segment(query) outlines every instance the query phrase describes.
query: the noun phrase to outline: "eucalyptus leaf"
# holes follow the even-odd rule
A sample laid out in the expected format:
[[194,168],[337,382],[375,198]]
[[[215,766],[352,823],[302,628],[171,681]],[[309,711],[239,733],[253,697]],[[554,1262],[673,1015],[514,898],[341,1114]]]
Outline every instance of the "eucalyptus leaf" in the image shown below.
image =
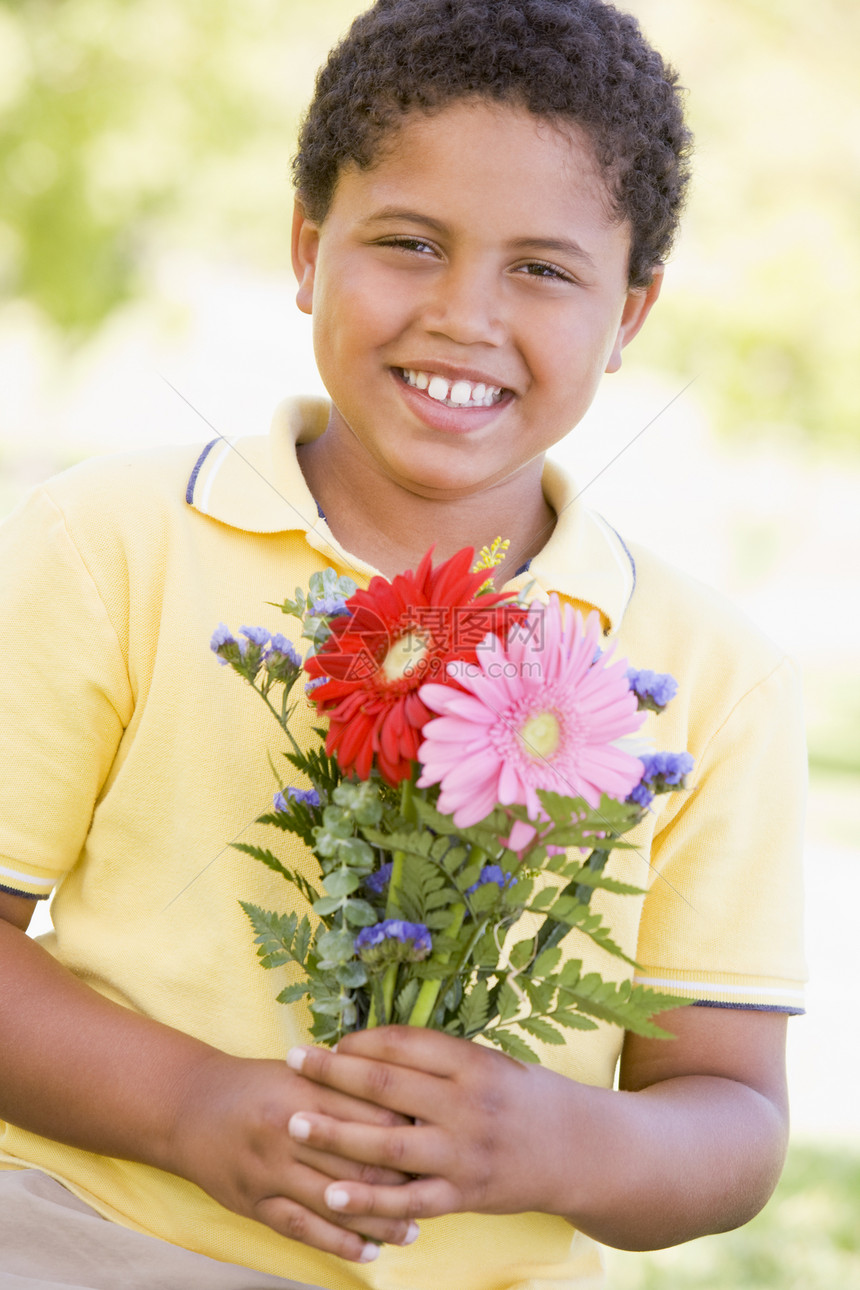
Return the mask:
[[361,879],[358,875],[346,868],[340,868],[326,875],[324,885],[326,892],[329,896],[341,898],[352,894],[361,885]]
[[346,1009],[353,1006],[347,996],[315,1000],[313,1011],[317,1014],[333,1017],[341,1017]]
[[335,805],[328,805],[323,812],[323,827],[330,833],[339,838],[344,839],[350,837],[353,832],[353,823],[348,811],[342,807]]
[[313,909],[315,913],[320,917],[325,917],[336,912],[342,908],[344,902],[341,898],[333,896],[326,896],[320,898],[314,902]]
[[352,866],[361,873],[366,874],[373,870],[375,862],[375,856],[372,847],[362,838],[352,836],[342,839],[336,849],[336,853],[341,862]]
[[355,989],[361,987],[367,982],[368,976],[366,965],[359,961],[353,961],[339,966],[334,973],[338,983],[349,989]]
[[344,915],[348,923],[352,926],[361,928],[374,925],[378,920],[378,913],[369,902],[357,899],[348,901],[344,907]]
[[340,929],[332,929],[321,934],[317,940],[317,949],[322,959],[337,964],[347,961],[353,956],[354,948],[354,938],[350,932]]

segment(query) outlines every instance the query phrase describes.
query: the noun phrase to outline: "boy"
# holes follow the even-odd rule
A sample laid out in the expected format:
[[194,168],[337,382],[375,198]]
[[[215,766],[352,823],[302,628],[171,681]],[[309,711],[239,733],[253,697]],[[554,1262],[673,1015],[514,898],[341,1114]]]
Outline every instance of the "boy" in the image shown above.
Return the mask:
[[[744,1223],[767,1199],[779,1174],[788,1130],[783,1055],[785,1013],[799,1007],[797,814],[802,776],[800,725],[790,664],[710,594],[624,543],[576,501],[573,488],[543,456],[584,414],[603,371],[613,371],[655,302],[683,191],[687,142],[674,79],[628,17],[597,0],[378,0],[329,59],[301,136],[293,246],[301,309],[314,314],[316,355],[332,406],[297,404],[262,439],[88,464],[47,485],[7,525],[2,561],[9,656],[2,673],[7,749],[0,859],[1,1087],[0,1285],[195,1285],[487,1289],[595,1285],[601,1274],[598,1240],[626,1248],[655,1248]],[[668,1014],[674,1041],[648,1041],[600,1027],[527,1068],[478,1044],[394,1027],[348,1037],[333,1054],[307,1047],[304,1013],[276,1007],[237,901],[282,901],[283,883],[226,849],[268,805],[270,726],[206,656],[205,641],[217,621],[249,622],[327,563],[364,580],[413,566],[434,540],[437,559],[508,536],[515,578],[596,610],[629,659],[677,675],[681,694],[661,721],[660,740],[695,756],[695,788],[652,813],[619,875],[650,887],[646,898],[604,903],[615,936],[660,987],[708,1004]],[[57,884],[54,933],[44,948],[23,936],[34,899]]]

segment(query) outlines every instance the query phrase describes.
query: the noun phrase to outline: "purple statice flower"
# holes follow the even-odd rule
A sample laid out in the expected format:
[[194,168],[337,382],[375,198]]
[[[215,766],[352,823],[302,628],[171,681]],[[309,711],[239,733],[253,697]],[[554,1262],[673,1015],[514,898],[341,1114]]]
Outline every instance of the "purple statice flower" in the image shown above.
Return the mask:
[[630,796],[641,805],[648,805],[632,794],[641,790],[655,794],[666,792],[678,787],[686,787],[686,776],[691,773],[694,763],[692,756],[687,752],[659,752],[651,754],[642,754],[641,759],[644,769],[640,783]]
[[631,689],[637,696],[639,709],[661,712],[676,695],[678,687],[677,681],[669,673],[657,673],[649,669],[638,670],[631,668],[626,673]]
[[330,678],[326,676],[321,676],[311,680],[306,683],[304,688],[307,695],[310,695],[321,686],[326,684]]
[[354,943],[356,952],[363,961],[371,963],[416,962],[425,959],[432,949],[431,935],[425,924],[411,923],[401,919],[386,919],[370,927],[365,927],[358,933]]
[[292,684],[302,666],[302,660],[294,645],[280,633],[271,638],[270,646],[263,655],[263,662],[271,680]]
[[319,807],[320,803],[319,793],[314,788],[305,790],[290,785],[287,789],[286,795],[282,792],[276,793],[273,799],[274,809],[278,812],[285,812],[289,810],[289,801],[310,807]]
[[301,789],[296,787],[290,786],[287,791],[289,797],[296,803],[312,808],[320,807],[321,800],[317,790],[313,788],[309,789]]
[[508,886],[516,885],[517,881],[510,873],[503,871],[498,864],[489,864],[484,866],[477,881],[466,890],[466,895],[473,895],[480,887],[493,882],[502,889]]
[[649,808],[653,800],[654,794],[646,785],[644,780],[629,793],[627,800],[636,804],[645,809]]
[[237,658],[239,654],[239,645],[229,628],[221,622],[213,633],[210,642],[210,648],[217,655],[219,663],[223,666],[230,661],[226,654],[234,653]]
[[229,664],[250,683],[254,683],[262,663],[264,648],[269,639],[269,633],[262,627],[243,627],[239,630],[245,639],[237,639],[222,622],[215,630],[210,641],[210,646],[221,664]]
[[364,880],[364,886],[372,893],[378,895],[382,895],[387,888],[389,883],[393,866],[391,862],[386,862],[376,871],[368,875]]
[[315,617],[329,617],[348,616],[350,612],[343,597],[337,596],[327,596],[313,601],[310,607],[310,614]]
[[302,665],[302,659],[295,646],[285,637],[281,633],[272,636],[269,649],[266,656],[267,665],[271,668],[271,662],[274,656],[281,656],[286,659],[291,667],[299,669]]
[[240,629],[241,634],[247,637],[248,641],[262,649],[267,645],[270,639],[270,634],[264,627],[242,626]]

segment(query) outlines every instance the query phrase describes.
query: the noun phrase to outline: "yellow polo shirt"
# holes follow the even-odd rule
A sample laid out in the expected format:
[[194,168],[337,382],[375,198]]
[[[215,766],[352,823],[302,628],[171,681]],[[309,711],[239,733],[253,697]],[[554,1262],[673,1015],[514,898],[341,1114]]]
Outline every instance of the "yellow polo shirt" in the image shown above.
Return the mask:
[[[208,648],[214,626],[258,623],[296,638],[297,624],[272,608],[327,564],[365,584],[375,571],[338,547],[295,461],[294,442],[323,433],[328,406],[304,400],[278,411],[270,436],[139,453],[86,462],[37,489],[0,529],[0,609],[2,613],[0,887],[44,897],[54,890],[54,931],[43,943],[63,964],[107,996],[239,1056],[278,1058],[307,1037],[305,1008],[275,1005],[282,973],[260,970],[240,898],[274,909],[290,897],[284,881],[228,845],[235,840],[272,844],[271,831],[255,824],[275,791],[267,752],[287,771],[279,728],[238,677],[220,668]],[[547,465],[543,489],[559,520],[545,548],[509,586],[529,583],[601,613],[605,628],[632,665],[673,673],[680,692],[665,714],[645,727],[662,749],[689,750],[697,763],[690,792],[658,798],[631,851],[613,855],[612,872],[648,889],[642,899],[597,893],[594,905],[611,920],[617,941],[642,964],[640,978],[718,1006],[800,1009],[804,974],[800,943],[800,838],[805,763],[797,682],[790,662],[723,600],[640,549],[627,546],[605,522],[582,507],[560,469]],[[359,1267],[302,1246],[225,1210],[194,1185],[156,1169],[64,1147],[0,1122],[0,1167],[34,1166],[56,1177],[108,1218],[211,1256],[335,1290],[572,1290],[600,1283],[599,1248],[560,1219],[532,1214],[499,1217],[456,1215],[423,1223],[421,1240],[409,1249],[386,1248],[376,1263]],[[622,1041],[619,1030],[602,1025],[542,1054],[547,1065],[577,1080],[611,1087]],[[570,948],[605,975],[620,978],[629,970],[572,934]],[[278,834],[292,865],[313,867],[295,838]],[[297,734],[310,735],[310,709],[298,714]]]

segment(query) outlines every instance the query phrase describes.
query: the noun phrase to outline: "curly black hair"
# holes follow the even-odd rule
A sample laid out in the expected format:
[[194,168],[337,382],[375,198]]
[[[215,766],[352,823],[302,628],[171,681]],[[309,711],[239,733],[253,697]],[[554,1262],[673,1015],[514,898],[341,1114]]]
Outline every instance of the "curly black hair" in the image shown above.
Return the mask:
[[309,218],[321,223],[328,211],[342,167],[349,163],[368,170],[405,115],[414,110],[432,113],[457,100],[472,97],[511,103],[562,126],[573,121],[587,132],[610,195],[614,217],[631,225],[630,287],[648,285],[654,267],[667,259],[676,231],[689,175],[691,136],[685,124],[676,74],[647,42],[634,18],[602,0],[379,0],[357,18],[318,74],[315,94],[303,122],[293,169],[296,191]]

